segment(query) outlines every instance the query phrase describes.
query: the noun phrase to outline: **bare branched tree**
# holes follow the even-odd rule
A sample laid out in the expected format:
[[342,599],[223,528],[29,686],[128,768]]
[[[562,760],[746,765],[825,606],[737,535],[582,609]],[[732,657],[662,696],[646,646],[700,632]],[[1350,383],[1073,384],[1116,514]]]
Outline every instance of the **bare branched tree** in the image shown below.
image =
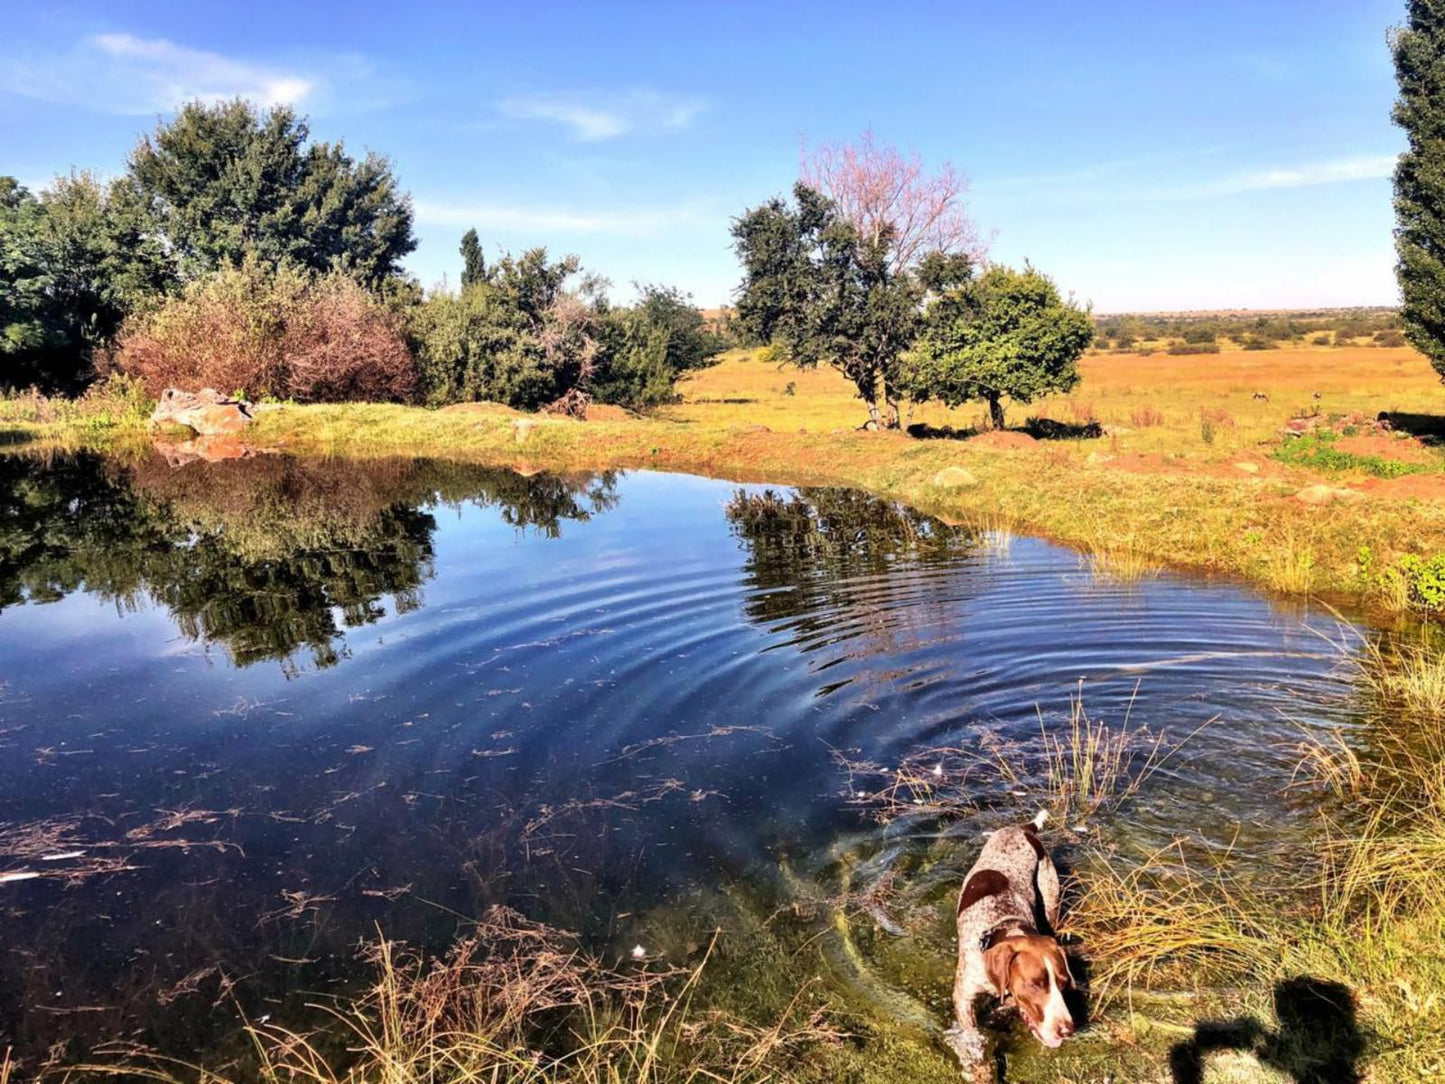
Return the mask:
[[800,157],[800,180],[833,200],[858,231],[865,243],[877,243],[886,229],[892,229],[891,269],[895,274],[914,267],[928,251],[967,255],[978,264],[986,256],[988,244],[967,212],[968,177],[947,162],[930,174],[916,153],[906,155],[894,147],[877,144],[869,130],[854,144],[827,144],[811,150],[804,144]]

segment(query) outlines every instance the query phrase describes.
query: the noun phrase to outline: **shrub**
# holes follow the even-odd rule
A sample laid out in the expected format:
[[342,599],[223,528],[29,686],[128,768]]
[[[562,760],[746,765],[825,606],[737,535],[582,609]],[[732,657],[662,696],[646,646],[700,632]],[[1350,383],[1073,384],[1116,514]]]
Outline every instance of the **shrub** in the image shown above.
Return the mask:
[[1389,574],[1398,578],[1403,587],[1405,596],[1412,606],[1434,612],[1445,610],[1445,552],[1426,558],[1411,554],[1403,556]]
[[139,380],[152,397],[169,387],[211,387],[225,392],[240,391],[253,399],[271,396],[305,401],[410,400],[416,389],[416,366],[401,334],[398,318],[351,279],[338,273],[316,279],[289,266],[273,270],[254,260],[207,275],[148,315],[132,318],[123,329],[113,362],[114,368]]
[[1184,341],[1175,341],[1168,346],[1167,353],[1171,355],[1191,355],[1216,354],[1220,352],[1220,347],[1217,342],[1197,343],[1192,343]]
[[1131,424],[1137,428],[1142,428],[1163,425],[1164,417],[1161,411],[1151,405],[1147,405],[1130,414]]
[[1406,346],[1406,340],[1404,334],[1398,330],[1392,329],[1377,332],[1374,337],[1374,346],[1385,348],[1396,348]]

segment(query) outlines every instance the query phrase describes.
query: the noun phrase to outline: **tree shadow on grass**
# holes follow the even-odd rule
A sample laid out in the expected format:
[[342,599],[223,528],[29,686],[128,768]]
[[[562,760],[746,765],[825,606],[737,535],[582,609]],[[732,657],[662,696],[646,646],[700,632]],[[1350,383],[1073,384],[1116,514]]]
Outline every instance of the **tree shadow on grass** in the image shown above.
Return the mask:
[[909,436],[918,439],[928,439],[965,440],[978,435],[980,431],[976,427],[956,428],[948,425],[940,426],[935,426],[925,423],[912,423],[905,429]]
[[1378,420],[1389,424],[1390,428],[1398,432],[1406,433],[1419,439],[1425,444],[1435,446],[1445,446],[1445,415],[1424,414],[1389,411],[1383,411],[1378,416]]
[[1102,425],[1096,421],[1077,423],[1062,422],[1042,417],[1031,417],[1025,422],[1024,431],[1037,440],[1095,439],[1104,436]]
[[28,431],[19,429],[0,428],[0,447],[17,445],[29,443],[34,440],[34,435]]
[[1358,1084],[1361,1078],[1356,1064],[1364,1051],[1364,1038],[1357,1025],[1354,999],[1349,989],[1341,984],[1303,975],[1277,983],[1273,993],[1278,1028],[1271,1031],[1253,1017],[1197,1023],[1193,1039],[1175,1045],[1169,1053],[1173,1084],[1202,1084],[1209,1054],[1227,1049],[1252,1053],[1262,1064],[1289,1074],[1296,1084]]

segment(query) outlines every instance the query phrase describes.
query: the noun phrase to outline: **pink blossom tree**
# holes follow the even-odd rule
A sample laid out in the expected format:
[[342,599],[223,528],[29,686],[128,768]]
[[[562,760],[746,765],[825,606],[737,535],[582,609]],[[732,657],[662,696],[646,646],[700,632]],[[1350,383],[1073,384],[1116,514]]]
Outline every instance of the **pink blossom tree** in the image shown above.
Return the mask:
[[829,197],[855,226],[865,243],[878,243],[885,228],[893,231],[890,260],[894,275],[915,268],[924,255],[931,251],[969,256],[975,263],[982,263],[989,245],[967,212],[968,177],[947,162],[930,174],[916,153],[905,155],[895,147],[877,144],[869,130],[855,143],[822,145],[815,149],[801,148],[799,177],[803,183]]

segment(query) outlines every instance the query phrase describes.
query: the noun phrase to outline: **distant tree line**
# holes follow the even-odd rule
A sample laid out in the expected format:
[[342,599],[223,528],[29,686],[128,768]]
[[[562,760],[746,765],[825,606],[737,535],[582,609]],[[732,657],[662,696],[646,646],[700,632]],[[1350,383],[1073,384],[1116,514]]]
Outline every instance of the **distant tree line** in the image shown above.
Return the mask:
[[1357,308],[1347,309],[1302,311],[1274,314],[1245,313],[1171,314],[1108,314],[1094,317],[1093,346],[1100,350],[1133,351],[1148,343],[1148,349],[1159,348],[1178,354],[1218,352],[1218,346],[1227,340],[1247,350],[1273,349],[1285,345],[1365,345],[1397,347],[1405,344],[1402,312],[1392,308]]
[[379,399],[444,403],[480,397],[531,408],[563,399],[645,405],[667,401],[679,375],[706,362],[723,344],[684,295],[662,286],[644,286],[631,307],[609,304],[601,280],[582,274],[576,256],[553,259],[541,248],[487,264],[475,229],[462,237],[460,290],[424,292],[401,266],[416,246],[410,198],[401,190],[388,160],[373,153],[354,159],[340,143],[312,142],[307,123],[285,107],[265,111],[235,102],[188,105],[137,143],[121,176],[108,182],[78,171],[33,195],[11,177],[0,177],[0,386],[72,393],[112,370],[140,379],[153,394],[172,383],[302,400]]

